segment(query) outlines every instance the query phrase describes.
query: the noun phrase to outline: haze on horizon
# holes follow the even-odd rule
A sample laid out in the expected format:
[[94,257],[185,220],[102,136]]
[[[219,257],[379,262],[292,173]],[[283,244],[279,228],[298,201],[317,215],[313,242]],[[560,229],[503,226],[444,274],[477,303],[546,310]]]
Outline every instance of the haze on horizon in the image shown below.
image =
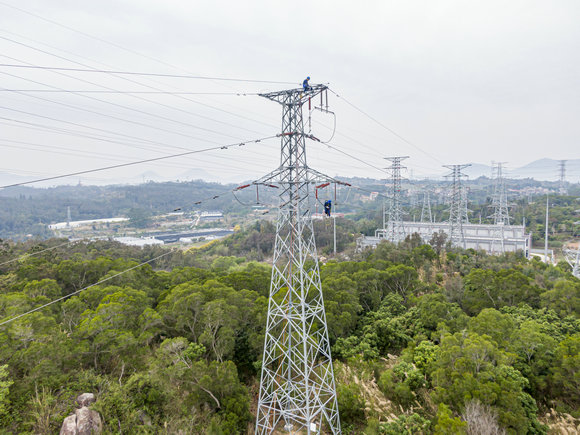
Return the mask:
[[[442,164],[503,161],[512,169],[541,158],[579,159],[580,101],[580,4],[576,1],[450,1],[294,2],[282,5],[276,2],[203,2],[132,0],[89,2],[32,0],[23,5],[12,0],[0,0],[0,63],[71,68],[107,69],[290,82],[285,84],[132,76],[1,67],[0,113],[2,162],[0,172],[31,176],[53,175],[271,136],[280,130],[280,106],[254,95],[222,95],[255,93],[296,86],[309,74],[313,83],[327,83],[339,96],[329,94],[330,109],[336,113],[336,132],[330,144],[375,166],[385,167],[384,156],[411,155],[406,163],[416,177],[445,173]],[[223,181],[254,178],[278,166],[280,145],[276,139],[176,160],[102,172],[81,178],[85,182],[113,182],[150,171],[171,178],[196,167]],[[331,174],[383,178],[384,173],[318,143],[309,143],[309,165]],[[333,118],[318,111],[312,111],[312,134],[325,141],[333,134]],[[160,90],[173,92],[216,93],[220,95],[127,94]],[[119,94],[40,92],[59,89],[79,91],[123,91]],[[406,139],[402,140],[355,109],[350,102]]]

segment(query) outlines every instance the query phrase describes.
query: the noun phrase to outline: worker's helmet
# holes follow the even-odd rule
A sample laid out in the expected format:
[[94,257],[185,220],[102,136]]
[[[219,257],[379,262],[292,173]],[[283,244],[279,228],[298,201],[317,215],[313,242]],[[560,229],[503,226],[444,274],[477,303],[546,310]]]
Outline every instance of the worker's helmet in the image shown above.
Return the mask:
[[310,77],[308,75],[307,80],[310,80]]

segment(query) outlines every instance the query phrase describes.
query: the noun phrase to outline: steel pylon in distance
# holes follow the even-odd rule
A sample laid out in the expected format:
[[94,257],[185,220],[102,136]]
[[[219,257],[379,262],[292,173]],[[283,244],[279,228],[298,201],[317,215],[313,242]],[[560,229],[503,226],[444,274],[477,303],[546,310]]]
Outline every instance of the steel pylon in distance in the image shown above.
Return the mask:
[[461,180],[467,176],[460,171],[465,168],[471,166],[471,164],[463,164],[461,165],[444,165],[445,168],[451,169],[451,173],[444,177],[452,179],[450,198],[449,219],[449,234],[452,245],[463,247],[465,250],[465,241],[463,229],[464,218],[466,214],[464,211],[464,194],[462,194],[462,184]]
[[386,169],[391,171],[391,184],[389,190],[389,207],[385,211],[383,220],[384,236],[390,241],[394,243],[398,243],[404,240],[406,235],[403,223],[403,215],[401,195],[402,187],[402,178],[401,171],[407,167],[401,165],[402,160],[409,158],[409,156],[398,156],[396,157],[386,157],[384,158],[392,162],[392,165]]
[[276,185],[279,189],[279,210],[273,259],[273,264],[255,433],[266,434],[289,432],[305,434],[324,433],[341,434],[333,369],[311,213],[313,199],[309,192],[312,185],[321,182],[339,182],[307,167],[305,140],[309,136],[304,133],[302,105],[328,89],[322,85],[314,85],[309,90],[295,89],[269,93],[260,95],[282,105],[281,159],[279,168],[258,180],[257,184]]
[[499,253],[505,253],[505,240],[504,227],[510,224],[510,220],[505,181],[503,174],[504,162],[494,162],[495,181],[494,190],[491,207],[495,210],[491,216],[494,221],[494,228],[492,234],[491,252],[493,253],[497,252],[496,243],[498,240],[500,247]]

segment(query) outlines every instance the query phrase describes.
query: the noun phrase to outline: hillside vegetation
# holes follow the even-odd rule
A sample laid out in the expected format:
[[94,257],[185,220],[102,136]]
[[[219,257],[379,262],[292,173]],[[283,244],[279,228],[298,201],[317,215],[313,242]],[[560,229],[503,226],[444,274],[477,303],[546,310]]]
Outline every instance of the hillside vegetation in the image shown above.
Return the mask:
[[[564,265],[553,267],[515,255],[496,257],[473,251],[443,250],[439,252],[411,237],[398,247],[385,243],[348,261],[330,261],[320,268],[335,367],[343,433],[352,434],[474,433],[481,425],[511,434],[543,434],[557,418],[574,430],[580,417],[580,283]],[[241,257],[258,243],[268,246],[267,232],[258,228],[198,251],[174,253],[74,295],[70,298],[0,327],[0,425],[5,433],[58,433],[64,417],[74,409],[74,398],[82,392],[92,392],[98,396],[93,408],[101,414],[106,433],[181,433],[234,434],[252,432],[269,289],[270,266]],[[63,243],[55,239],[38,245],[3,243],[0,252],[0,319],[6,319],[78,290],[163,253],[163,248],[135,249],[108,242],[79,243],[5,263],[19,255]],[[267,257],[270,251],[260,248],[260,255]]]

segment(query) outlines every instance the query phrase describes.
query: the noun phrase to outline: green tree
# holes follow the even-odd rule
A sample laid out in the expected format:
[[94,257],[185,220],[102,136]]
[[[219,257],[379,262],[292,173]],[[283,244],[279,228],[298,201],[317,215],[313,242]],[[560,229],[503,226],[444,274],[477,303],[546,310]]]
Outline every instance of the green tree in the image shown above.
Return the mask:
[[9,399],[8,395],[10,386],[14,383],[10,378],[9,380],[8,366],[3,364],[0,368],[0,423],[2,422],[6,415],[9,404]]
[[467,423],[463,421],[458,417],[453,417],[452,413],[449,407],[442,403],[440,403],[438,407],[433,434],[434,435],[466,435]]
[[458,413],[462,411],[464,405],[473,398],[497,410],[500,424],[518,433],[527,433],[528,429],[538,425],[536,417],[528,414],[529,403],[536,403],[524,390],[528,387],[528,381],[519,372],[509,365],[511,361],[510,356],[498,348],[495,342],[485,335],[481,336],[473,332],[466,334],[460,333],[446,335],[442,340],[432,376],[434,386],[433,399],[440,403],[444,403]]
[[338,277],[328,277],[322,283],[323,294],[324,298],[327,322],[330,339],[335,340],[339,337],[346,337],[354,332],[358,318],[358,313],[363,310],[360,305],[355,282],[347,277],[342,275]]
[[551,377],[553,385],[553,394],[558,397],[565,403],[572,406],[577,406],[580,402],[578,391],[580,391],[580,334],[575,334],[561,341],[557,348]]
[[545,292],[540,295],[542,306],[555,311],[562,317],[570,316],[574,316],[578,317],[580,314],[580,282],[567,280],[558,280],[555,284],[553,289]]

